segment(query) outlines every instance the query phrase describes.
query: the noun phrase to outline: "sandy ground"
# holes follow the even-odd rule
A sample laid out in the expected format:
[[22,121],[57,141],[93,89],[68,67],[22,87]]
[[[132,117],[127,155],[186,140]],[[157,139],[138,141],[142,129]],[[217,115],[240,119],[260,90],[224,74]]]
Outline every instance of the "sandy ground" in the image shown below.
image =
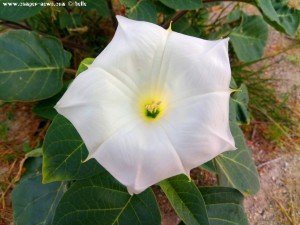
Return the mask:
[[254,197],[248,198],[244,202],[250,225],[276,225],[291,224],[295,225],[299,224],[300,213],[300,198],[299,194],[300,186],[300,155],[282,154],[277,154],[275,158],[259,165],[259,170],[261,189]]
[[[248,214],[250,225],[282,225],[289,224],[296,225],[300,224],[300,166],[299,133],[295,134],[291,133],[292,141],[296,143],[290,147],[293,149],[282,148],[278,147],[277,151],[267,155],[264,148],[265,144],[262,145],[254,140],[250,143],[259,173],[260,179],[261,189],[254,197],[246,198],[245,203],[245,208]],[[277,83],[276,88],[279,94],[282,99],[287,93],[291,93],[289,103],[293,110],[298,111],[300,104],[300,73],[300,49],[296,47],[296,43],[278,32],[271,30],[269,38],[268,46],[266,50],[266,55],[270,55],[279,50],[295,45],[291,50],[285,53],[271,59],[270,60],[274,62],[280,61],[276,63],[266,71],[265,76],[280,79]]]

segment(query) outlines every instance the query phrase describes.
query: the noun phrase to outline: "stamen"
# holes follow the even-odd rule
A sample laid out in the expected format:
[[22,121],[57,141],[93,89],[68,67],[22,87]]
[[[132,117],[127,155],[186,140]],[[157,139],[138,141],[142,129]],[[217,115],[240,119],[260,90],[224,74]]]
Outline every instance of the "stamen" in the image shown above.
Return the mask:
[[159,113],[160,112],[159,107],[161,103],[161,101],[159,101],[155,102],[153,99],[151,104],[145,105],[146,112],[146,116],[152,118],[156,118],[156,117]]

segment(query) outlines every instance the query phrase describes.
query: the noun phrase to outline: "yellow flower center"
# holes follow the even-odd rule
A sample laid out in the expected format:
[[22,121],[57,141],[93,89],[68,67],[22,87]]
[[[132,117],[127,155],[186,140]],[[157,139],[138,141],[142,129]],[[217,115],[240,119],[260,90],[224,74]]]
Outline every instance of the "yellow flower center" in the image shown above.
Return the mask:
[[144,121],[150,123],[158,121],[164,116],[168,113],[168,104],[170,101],[170,95],[166,91],[151,89],[147,87],[145,87],[141,92],[141,94],[137,96],[136,102],[137,110],[138,108],[138,113]]
[[[152,122],[157,121],[165,114],[166,108],[166,100],[165,95],[160,94],[162,93],[156,94],[148,94],[148,93],[142,96],[139,96],[138,103],[138,107],[139,113],[144,120],[148,122]],[[158,97],[156,96],[162,96],[162,98]]]
[[161,101],[155,101],[153,99],[151,104],[146,104],[145,107],[145,113],[146,117],[154,119],[158,116],[161,110],[160,109]]

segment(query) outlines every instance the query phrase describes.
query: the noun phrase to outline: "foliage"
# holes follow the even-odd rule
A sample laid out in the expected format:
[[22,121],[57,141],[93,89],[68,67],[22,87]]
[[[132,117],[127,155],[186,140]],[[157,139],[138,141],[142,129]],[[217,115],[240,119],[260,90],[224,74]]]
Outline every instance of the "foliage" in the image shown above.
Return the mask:
[[25,167],[26,171],[21,180],[18,184],[13,193],[12,199],[14,204],[14,212],[15,214],[14,221],[16,225],[20,224],[51,224],[54,216],[55,210],[61,198],[65,191],[65,182],[55,182],[45,185],[41,183],[42,177],[42,167],[41,169],[42,162],[41,158],[30,158],[26,163]]
[[96,176],[76,182],[65,194],[62,198],[57,208],[54,218],[53,224],[76,224],[80,225],[93,224],[140,224],[143,220],[143,224],[156,225],[160,225],[160,215],[153,192],[149,189],[138,195],[129,195],[125,187],[120,184],[115,180],[111,176],[108,172],[104,171]]
[[255,64],[254,63],[255,69],[251,64],[247,63],[235,66],[232,71],[237,83],[243,83],[248,85],[249,97],[251,100],[248,107],[252,117],[252,122],[257,123],[261,123],[262,129],[258,126],[257,128],[264,138],[278,145],[284,145],[284,148],[291,145],[295,147],[292,142],[291,134],[296,134],[298,131],[297,110],[294,110],[288,103],[292,94],[292,92],[296,90],[297,86],[295,86],[291,92],[286,93],[282,100],[279,98],[274,87],[279,80],[272,78],[266,78],[262,75],[275,64],[282,60],[280,59],[270,63],[265,61],[269,58],[263,58],[257,61],[259,62]]
[[62,75],[65,67],[67,67],[70,59],[69,53],[64,51],[60,42],[54,38],[50,37],[39,37],[37,33],[21,30],[17,30],[8,32],[1,36],[0,43],[0,47],[2,51],[1,70],[0,99],[7,101],[17,100],[22,101],[27,101],[44,99],[52,96],[58,92],[62,87]]
[[[1,28],[0,45],[0,100],[7,102],[16,101],[39,101],[32,111],[40,116],[53,121],[47,132],[43,145],[43,158],[29,158],[26,163],[26,172],[13,192],[13,203],[15,224],[90,224],[160,224],[160,214],[153,192],[149,189],[138,195],[130,196],[123,186],[94,161],[83,162],[87,154],[86,147],[71,123],[57,114],[53,107],[74,77],[78,66],[80,72],[84,71],[94,58],[108,44],[116,27],[115,14],[121,14],[133,19],[149,21],[167,28],[171,20],[173,30],[194,36],[209,39],[216,39],[229,36],[231,40],[233,62],[237,65],[257,61],[262,57],[268,36],[267,24],[279,31],[291,36],[295,35],[300,21],[299,11],[288,6],[287,1],[277,0],[266,1],[260,0],[241,0],[257,7],[261,15],[250,16],[243,12],[240,2],[236,0],[234,5],[210,0],[158,0],[82,1],[86,6],[75,5],[75,1],[63,2],[37,1],[26,1],[40,4],[34,7],[9,6],[7,1],[0,0],[0,24]],[[217,174],[220,186],[198,188],[184,176],[177,176],[161,182],[160,186],[184,224],[248,224],[242,204],[243,196],[255,194],[259,188],[258,175],[239,125],[249,123],[248,103],[249,99],[247,87],[242,82],[248,81],[235,74],[239,88],[233,80],[231,89],[240,90],[233,93],[230,108],[230,125],[238,150],[222,154],[202,167]],[[224,9],[217,13],[212,12],[212,8],[217,6]],[[248,86],[251,100],[253,87]],[[13,1],[21,4],[22,0]],[[250,79],[251,75],[244,73]],[[46,7],[46,3],[53,4]],[[5,129],[3,124],[1,130]]]

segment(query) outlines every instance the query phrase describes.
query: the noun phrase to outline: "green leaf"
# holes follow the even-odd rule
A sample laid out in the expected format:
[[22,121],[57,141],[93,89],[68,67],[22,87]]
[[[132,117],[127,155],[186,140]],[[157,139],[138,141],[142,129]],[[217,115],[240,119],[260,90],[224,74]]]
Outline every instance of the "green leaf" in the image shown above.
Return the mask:
[[255,0],[256,4],[256,5],[260,10],[264,17],[266,21],[267,22],[276,29],[281,32],[283,32],[291,36],[294,36],[296,32],[300,22],[300,11],[289,7],[287,3],[287,1],[279,0],[273,0],[269,1],[263,0]]
[[95,159],[91,159],[86,162],[83,162],[86,158],[88,154],[86,147],[78,133],[71,123],[61,115],[57,115],[53,121],[47,132],[44,143],[43,147],[44,151],[43,156],[43,183],[46,183],[55,181],[70,180],[83,179],[94,175],[100,173],[103,169],[96,161]]
[[243,196],[240,192],[235,189],[226,187],[201,187],[199,189],[204,199],[209,219],[209,225],[230,225],[234,224],[239,225],[248,225],[248,221],[243,206]]
[[161,2],[167,6],[174,9],[188,10],[192,10],[201,8],[203,5],[201,0],[160,0],[160,2]]
[[234,78],[232,77],[231,76],[230,84],[230,88],[234,90],[237,89],[238,89],[238,87]]
[[[52,7],[44,7],[44,9],[39,13],[27,19],[26,20],[26,24],[33,30],[42,33],[46,33],[49,35],[53,35],[53,36],[57,35],[57,30],[58,26],[57,22],[53,20],[53,12],[54,12]],[[65,12],[68,10],[64,9],[66,8],[60,7],[60,14],[61,12]]]
[[254,195],[259,189],[259,179],[256,167],[251,157],[251,154],[245,142],[243,133],[235,121],[231,121],[230,124],[231,132],[234,138],[237,149],[234,151],[226,152],[220,155],[215,158],[215,163],[218,173],[219,181],[220,185],[232,187],[237,189],[245,195]]
[[129,195],[125,187],[116,181],[107,171],[88,179],[78,181],[65,193],[58,206],[55,215],[53,225],[68,225],[72,224],[81,225],[96,225],[94,224],[109,225],[115,224],[122,225],[160,225],[160,213],[153,193],[150,188],[138,195]]
[[232,112],[235,112],[235,118],[238,124],[249,124],[250,122],[250,116],[248,110],[248,105],[249,99],[248,92],[247,88],[245,84],[242,84],[238,90],[232,95],[231,102],[231,107],[233,107]]
[[156,9],[159,14],[164,14],[165,18],[165,20],[169,18],[171,18],[171,16],[173,16],[176,12],[176,10],[170,8],[165,5],[159,1],[155,1],[155,3],[154,1]]
[[14,225],[51,225],[56,207],[64,192],[65,188],[64,183],[60,182],[56,182],[49,184],[42,184],[41,167],[42,162],[41,158],[29,158],[25,164],[26,172],[20,181],[16,186],[12,193],[12,200],[14,216]]
[[266,24],[261,16],[248,16],[243,13],[242,22],[240,26],[232,30],[230,34],[230,40],[235,52],[237,56],[241,61],[248,62],[256,60],[262,57],[264,52],[264,48],[267,42],[268,34],[268,28]]
[[80,64],[76,73],[76,77],[77,76],[84,71],[88,69],[89,66],[93,63],[94,59],[95,58],[86,58],[82,60]]
[[0,36],[0,99],[6,101],[26,101],[39,100],[51,97],[60,91],[63,85],[62,80],[62,76],[64,72],[64,68],[68,65],[70,58],[70,54],[63,49],[61,42],[54,38],[48,37],[40,37],[37,33],[21,30],[11,31]]
[[193,182],[189,181],[185,175],[180,175],[173,177],[163,181],[159,184],[162,189],[179,217],[188,225],[208,225],[209,223],[204,201],[202,197],[201,193],[197,188]]
[[70,13],[66,12],[61,12],[58,14],[58,18],[59,24],[60,29],[69,28],[73,28],[80,27],[82,25],[81,20],[81,15],[79,14]]
[[46,1],[42,0],[30,0],[26,1],[20,0],[9,1],[5,0],[0,0],[0,20],[18,21],[21,20],[28,18],[36,14],[43,9],[42,3]]
[[[58,101],[60,99],[67,89],[67,88],[70,83],[69,81],[68,83],[64,84],[63,88],[59,93],[52,97],[48,99],[43,100],[39,102],[38,103],[38,104],[33,107],[32,111],[39,116],[40,116],[47,119],[53,120],[56,115],[58,114],[54,107]],[[79,74],[88,69],[88,66],[91,65],[94,60],[94,58],[85,58],[80,64],[77,71],[75,76],[79,75]]]
[[[238,190],[245,195],[253,195],[258,192],[259,188],[259,179],[257,171],[249,149],[245,142],[243,133],[239,127],[236,118],[238,118],[236,110],[237,108],[236,104],[231,98],[230,105],[230,129],[235,141],[236,150],[224,153],[218,156],[214,159],[217,170],[220,185],[234,188]],[[247,100],[242,100],[241,104],[246,104]],[[240,85],[242,90],[246,90],[244,86]]]
[[243,15],[242,12],[242,11],[236,9],[232,11],[226,16],[226,22],[229,23],[235,22],[239,20],[240,20],[241,16]]
[[[44,118],[48,119],[53,120],[56,115],[58,114],[54,107],[58,101],[60,99],[67,89],[70,83],[71,82],[66,82],[68,83],[65,83],[62,89],[59,93],[52,97],[51,98],[40,101],[38,104],[33,107],[32,111],[36,114]],[[75,76],[77,76],[84,71],[88,69],[88,66],[90,66],[94,60],[94,58],[84,58],[86,59],[82,60],[79,66]]]
[[142,1],[138,1],[132,8],[131,7],[128,13],[128,17],[131,19],[142,21],[146,21],[154,23],[156,23],[156,19],[157,14],[156,9],[152,3],[148,0],[140,0]]
[[34,113],[37,115],[50,120],[53,120],[56,115],[58,114],[54,107],[58,101],[66,91],[69,84],[69,82],[67,83],[65,83],[62,89],[59,93],[48,99],[42,100],[37,103],[32,109],[33,113]]
[[137,0],[121,0],[119,1],[127,7],[132,7],[136,5],[137,4]]
[[96,0],[98,1],[92,0],[85,0],[86,4],[86,6],[81,8],[87,10],[96,9],[100,16],[104,16],[105,17],[110,16],[110,11],[108,5],[107,0]]
[[199,37],[201,33],[199,29],[198,31],[195,27],[191,26],[191,25],[188,19],[183,17],[184,18],[182,18],[174,23],[173,25],[172,23],[172,30],[176,31],[177,32],[192,36],[197,37]]
[[200,167],[210,172],[215,173],[217,172],[216,168],[214,164],[214,161],[212,160],[209,161],[201,165]]

